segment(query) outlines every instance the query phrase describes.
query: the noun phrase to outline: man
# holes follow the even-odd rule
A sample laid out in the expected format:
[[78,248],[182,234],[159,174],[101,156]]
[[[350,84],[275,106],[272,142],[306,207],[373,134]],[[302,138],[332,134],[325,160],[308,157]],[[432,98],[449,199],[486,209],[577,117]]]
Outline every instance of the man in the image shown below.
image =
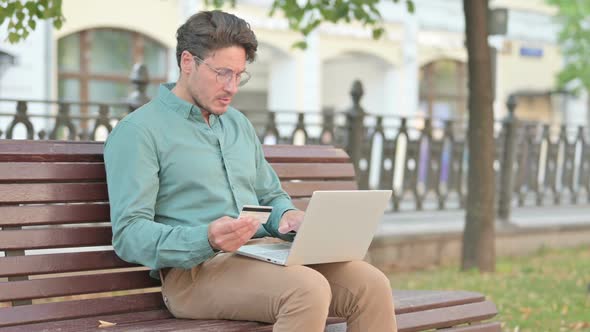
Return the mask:
[[[349,331],[396,331],[390,283],[379,270],[362,261],[304,266],[283,267],[236,255],[234,251],[253,238],[267,238],[254,241],[292,240],[305,214],[295,209],[289,197],[281,188],[276,174],[265,160],[260,143],[251,124],[241,113],[229,106],[239,87],[250,79],[245,63],[254,61],[257,48],[256,37],[246,22],[236,16],[219,11],[208,11],[193,16],[177,30],[177,59],[181,74],[176,84],[162,84],[156,98],[123,119],[111,133],[105,145],[105,160],[110,201],[114,248],[121,258],[153,268],[151,276],[162,279],[162,291],[166,304],[173,315],[180,318],[249,320],[274,323],[274,331],[323,331],[327,316],[347,317]],[[274,206],[268,223],[261,225],[253,218],[237,218],[240,208],[245,204]]]

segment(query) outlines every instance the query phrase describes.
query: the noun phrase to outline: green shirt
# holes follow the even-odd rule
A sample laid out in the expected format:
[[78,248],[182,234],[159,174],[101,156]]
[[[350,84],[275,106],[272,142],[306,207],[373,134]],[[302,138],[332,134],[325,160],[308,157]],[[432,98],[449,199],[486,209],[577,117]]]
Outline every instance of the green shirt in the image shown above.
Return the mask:
[[277,175],[265,159],[261,145],[251,124],[243,114],[231,107],[221,116],[211,115],[207,126],[199,108],[177,97],[170,91],[175,84],[160,85],[157,97],[119,122],[107,139],[104,152],[113,235],[113,245],[117,254],[124,260],[157,269],[168,267],[190,268],[201,263],[214,255],[208,240],[208,224],[223,216],[237,217],[243,205],[271,205],[273,209],[269,221],[261,226],[254,237],[273,236],[292,241],[292,236],[278,233],[278,224],[284,212],[295,209],[290,198],[282,189]]

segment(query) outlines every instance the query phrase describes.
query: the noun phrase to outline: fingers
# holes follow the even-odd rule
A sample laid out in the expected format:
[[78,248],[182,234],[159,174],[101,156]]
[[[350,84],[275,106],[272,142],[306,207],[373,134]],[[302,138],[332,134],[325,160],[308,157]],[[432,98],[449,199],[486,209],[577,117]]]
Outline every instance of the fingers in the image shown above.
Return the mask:
[[290,225],[288,221],[286,221],[282,223],[281,224],[278,229],[279,232],[283,234],[285,234],[295,229],[294,228],[292,225]]
[[298,231],[299,228],[304,217],[304,212],[295,210],[291,210],[284,213],[281,219],[278,229],[279,233],[285,234],[291,231]]
[[229,252],[235,251],[249,240],[250,240],[257,230],[259,226],[259,222],[255,219],[250,217],[246,217],[238,219],[234,219],[229,217],[223,217],[210,224],[209,229],[209,241],[213,248]]

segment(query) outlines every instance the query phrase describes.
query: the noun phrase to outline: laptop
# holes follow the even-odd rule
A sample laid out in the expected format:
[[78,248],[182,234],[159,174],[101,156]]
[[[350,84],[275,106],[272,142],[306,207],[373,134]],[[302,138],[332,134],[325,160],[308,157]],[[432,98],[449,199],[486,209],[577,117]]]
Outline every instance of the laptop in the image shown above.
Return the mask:
[[392,190],[356,190],[352,191],[314,191],[305,214],[304,219],[292,243],[262,244],[245,245],[238,249],[237,253],[249,257],[284,266],[317,264],[358,260],[362,260],[365,256],[392,194]]

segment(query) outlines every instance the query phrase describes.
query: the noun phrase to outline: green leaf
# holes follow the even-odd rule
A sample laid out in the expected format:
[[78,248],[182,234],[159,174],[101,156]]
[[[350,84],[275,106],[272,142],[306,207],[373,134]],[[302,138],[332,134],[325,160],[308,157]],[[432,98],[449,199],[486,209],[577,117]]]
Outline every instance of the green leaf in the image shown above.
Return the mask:
[[37,6],[36,6],[35,2],[31,1],[27,1],[26,5],[25,3],[25,8],[27,9],[30,16],[33,16],[36,11]]
[[278,8],[278,4],[277,1],[274,1],[272,5],[270,10],[269,11],[268,16],[273,17],[275,13]]
[[306,50],[307,48],[307,42],[305,41],[301,41],[294,43],[292,46],[293,49],[297,49]]
[[10,34],[9,32],[8,38],[9,42],[13,44],[19,41],[20,39],[20,35],[15,32],[11,32]]
[[30,20],[29,18],[28,25],[31,29],[31,30],[35,30],[36,28],[36,22],[31,18]]
[[44,17],[44,13],[42,7],[39,5],[37,5],[35,13],[35,17],[36,16],[41,19],[45,18]]
[[357,8],[355,8],[353,12],[354,14],[355,19],[359,21],[362,21],[363,19],[367,19],[367,15],[363,9],[359,7]]
[[414,13],[415,11],[415,5],[413,1],[411,0],[407,0],[406,3],[407,9],[409,13]]
[[590,2],[586,1],[577,1],[547,0],[547,3],[553,5],[558,9],[557,20],[561,25],[561,27],[558,38],[560,45],[560,50],[566,60],[571,59],[569,61],[558,76],[558,87],[563,88],[573,82],[579,82],[586,90],[590,91],[590,74],[588,68],[590,68],[590,27],[588,24],[588,17],[590,17]]
[[60,29],[62,26],[63,22],[61,18],[58,18],[53,21],[53,24],[56,29]]
[[372,33],[373,39],[377,40],[378,39],[382,36],[385,30],[383,28],[379,27],[372,30]]
[[13,16],[17,10],[17,6],[16,3],[12,2],[8,4],[6,8],[6,15],[9,17]]
[[315,20],[302,29],[302,33],[306,36],[312,31],[318,27],[321,23],[321,21],[317,19]]

